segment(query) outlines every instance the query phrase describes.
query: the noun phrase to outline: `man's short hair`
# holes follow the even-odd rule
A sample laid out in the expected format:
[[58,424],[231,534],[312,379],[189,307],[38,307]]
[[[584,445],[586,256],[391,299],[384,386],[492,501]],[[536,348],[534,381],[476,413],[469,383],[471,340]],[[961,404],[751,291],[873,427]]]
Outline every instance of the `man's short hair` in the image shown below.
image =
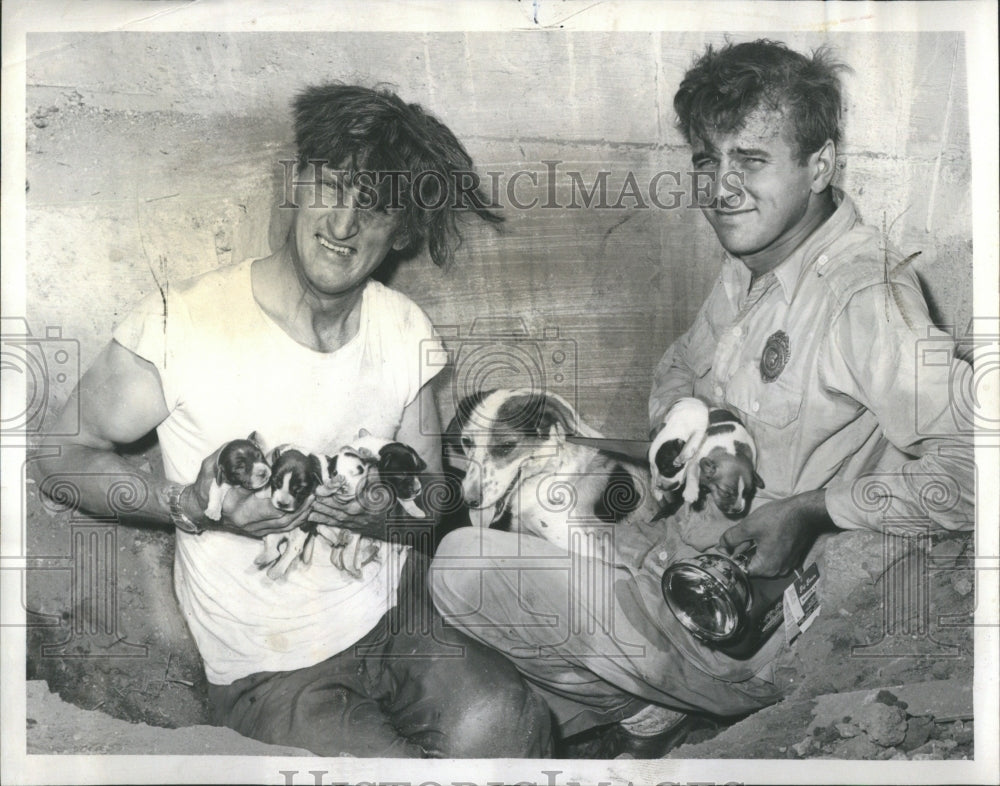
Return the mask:
[[729,134],[740,130],[751,113],[759,109],[779,112],[785,115],[793,138],[785,140],[796,147],[801,165],[829,139],[837,146],[841,139],[842,90],[839,73],[848,67],[835,59],[829,47],[821,47],[814,51],[811,58],[788,49],[783,43],[761,39],[752,42],[729,44],[715,51],[710,45],[686,73],[674,98],[678,126],[688,143],[716,134]]
[[[401,205],[408,242],[402,256],[414,255],[426,244],[433,262],[440,266],[447,264],[462,241],[457,224],[459,214],[466,213],[496,225],[504,220],[493,211],[481,189],[468,186],[475,176],[472,159],[452,132],[417,104],[407,104],[391,91],[333,82],[306,88],[294,98],[293,107],[299,167],[318,161],[353,176],[361,172],[403,174],[395,179],[385,178],[378,181],[379,200],[390,200]],[[393,189],[398,196],[389,197]],[[415,180],[419,192],[412,187]]]

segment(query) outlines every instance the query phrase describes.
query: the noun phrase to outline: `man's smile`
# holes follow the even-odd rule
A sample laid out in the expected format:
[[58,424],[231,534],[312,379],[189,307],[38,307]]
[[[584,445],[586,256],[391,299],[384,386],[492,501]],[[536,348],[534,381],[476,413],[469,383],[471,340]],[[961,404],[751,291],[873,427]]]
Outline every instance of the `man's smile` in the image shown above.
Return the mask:
[[323,247],[332,252],[341,256],[346,257],[350,256],[355,253],[354,249],[328,240],[318,233],[315,236],[318,241]]

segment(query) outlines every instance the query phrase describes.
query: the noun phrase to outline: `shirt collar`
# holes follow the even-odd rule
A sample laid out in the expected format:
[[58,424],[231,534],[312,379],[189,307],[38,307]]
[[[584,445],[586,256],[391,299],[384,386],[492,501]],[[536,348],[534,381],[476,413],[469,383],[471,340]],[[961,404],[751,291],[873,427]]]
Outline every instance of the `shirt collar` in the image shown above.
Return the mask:
[[[772,271],[779,282],[786,303],[790,303],[802,274],[805,269],[811,266],[834,241],[852,228],[859,220],[852,200],[839,188],[831,187],[833,200],[836,207],[835,212]],[[724,285],[731,300],[735,302],[749,290],[751,279],[751,272],[739,258],[726,253],[722,276]]]

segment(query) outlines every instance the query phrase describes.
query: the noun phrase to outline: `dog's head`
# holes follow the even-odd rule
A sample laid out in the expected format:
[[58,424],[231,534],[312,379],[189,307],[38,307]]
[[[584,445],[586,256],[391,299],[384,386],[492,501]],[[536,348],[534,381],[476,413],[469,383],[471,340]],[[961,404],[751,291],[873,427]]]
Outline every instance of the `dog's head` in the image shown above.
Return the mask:
[[456,419],[460,418],[458,444],[465,466],[465,476],[462,482],[463,499],[471,508],[482,509],[495,505],[498,515],[502,512],[510,495],[521,481],[542,471],[558,453],[567,433],[575,433],[577,429],[577,416],[568,402],[558,396],[542,394],[529,390],[502,390],[476,395],[460,403]]
[[746,443],[737,440],[735,454],[726,450],[722,447],[716,447],[699,460],[700,478],[700,485],[707,490],[718,509],[728,516],[734,518],[744,515],[748,510],[750,502],[758,488],[764,488],[764,482],[754,468],[753,449]]
[[308,455],[294,448],[279,446],[271,452],[271,500],[274,507],[285,512],[290,512],[299,508],[309,495],[313,493],[322,482],[321,460],[312,454]]
[[268,484],[271,472],[261,447],[256,438],[256,431],[246,439],[233,440],[226,444],[218,455],[216,467],[216,483],[225,482],[233,486],[239,486],[254,491],[262,488]]
[[363,482],[369,475],[376,464],[376,460],[364,451],[357,450],[352,447],[342,447],[337,453],[327,459],[327,473],[322,482],[324,486],[335,488],[338,494],[353,496],[357,494]]
[[382,447],[379,451],[377,464],[380,478],[391,486],[400,500],[412,499],[418,495],[421,489],[419,476],[428,466],[415,450],[409,446],[399,442],[391,442]]

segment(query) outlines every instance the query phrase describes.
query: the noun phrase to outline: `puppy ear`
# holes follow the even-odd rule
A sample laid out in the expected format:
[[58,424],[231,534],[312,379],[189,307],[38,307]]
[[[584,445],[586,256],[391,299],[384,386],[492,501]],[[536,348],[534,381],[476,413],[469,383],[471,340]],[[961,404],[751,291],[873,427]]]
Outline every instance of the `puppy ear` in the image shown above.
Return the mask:
[[309,472],[312,478],[317,486],[322,485],[324,481],[322,466],[320,461],[325,461],[325,457],[322,459],[314,454],[309,454],[308,458]]
[[263,454],[267,455],[268,451],[267,442],[257,430],[255,430],[248,435],[247,440],[254,444]]
[[270,464],[275,464],[283,451],[284,446],[276,446],[270,453],[268,459]]
[[753,474],[753,478],[754,486],[761,489],[765,488],[765,484],[763,480],[759,474],[755,471]]
[[370,432],[365,428],[361,428],[358,434],[359,439],[371,436],[371,432]]
[[707,456],[700,459],[699,464],[702,478],[711,479],[715,475],[717,467],[716,462]]

